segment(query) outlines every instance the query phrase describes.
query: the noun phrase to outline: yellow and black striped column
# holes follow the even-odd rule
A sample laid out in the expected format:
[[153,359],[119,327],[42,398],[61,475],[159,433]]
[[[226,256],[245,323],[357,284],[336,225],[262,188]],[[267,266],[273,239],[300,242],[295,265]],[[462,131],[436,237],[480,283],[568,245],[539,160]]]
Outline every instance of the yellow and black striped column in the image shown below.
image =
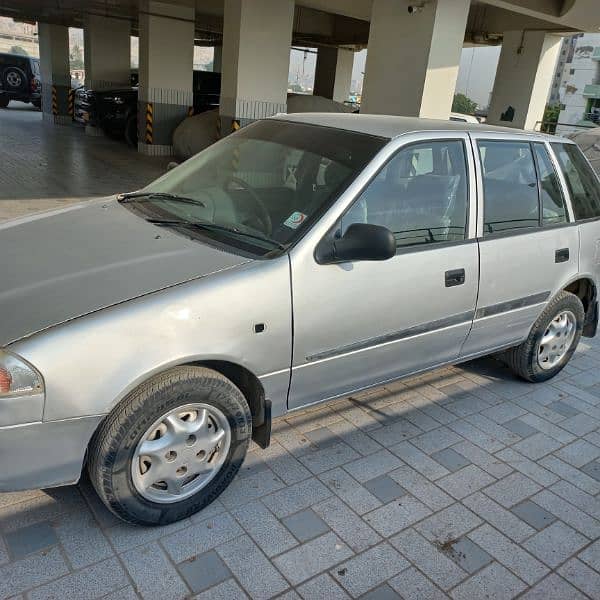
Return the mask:
[[57,88],[54,84],[52,87],[52,113],[55,117],[59,114],[58,107],[58,99]]
[[146,103],[145,131],[144,139],[146,144],[152,145],[154,136],[153,129],[154,118],[153,111],[153,104],[149,102],[150,103]]
[[75,90],[69,88],[68,93],[68,115],[72,117],[73,117],[74,113],[74,100]]

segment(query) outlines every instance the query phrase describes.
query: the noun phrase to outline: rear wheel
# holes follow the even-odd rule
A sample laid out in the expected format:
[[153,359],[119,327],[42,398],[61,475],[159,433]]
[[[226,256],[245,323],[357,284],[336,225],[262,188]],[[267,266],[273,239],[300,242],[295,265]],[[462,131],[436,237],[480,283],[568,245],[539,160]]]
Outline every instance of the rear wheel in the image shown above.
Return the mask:
[[111,511],[126,521],[148,525],[167,524],[184,518],[200,510],[217,498],[233,479],[243,462],[251,436],[251,414],[244,396],[232,382],[217,372],[201,367],[177,367],[150,380],[128,396],[102,424],[91,444],[88,465],[90,478],[99,496]]
[[527,339],[520,345],[507,351],[503,357],[510,368],[518,375],[531,382],[538,382],[548,380],[560,372],[569,361],[577,346],[581,337],[585,314],[581,300],[573,294],[566,291],[562,291],[552,299],[533,326]]
[[2,80],[6,90],[13,92],[22,92],[26,91],[28,84],[27,78],[24,72],[20,69],[16,67],[7,67],[2,74]]

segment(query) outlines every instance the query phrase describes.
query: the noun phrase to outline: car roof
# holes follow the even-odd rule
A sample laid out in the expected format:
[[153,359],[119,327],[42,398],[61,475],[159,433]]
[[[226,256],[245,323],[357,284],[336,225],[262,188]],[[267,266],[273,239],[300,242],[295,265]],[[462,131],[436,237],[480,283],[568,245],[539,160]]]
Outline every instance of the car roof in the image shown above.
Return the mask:
[[503,132],[516,136],[525,135],[556,141],[558,137],[536,132],[530,132],[512,128],[463,122],[400,116],[346,113],[280,113],[271,118],[284,121],[302,123],[347,130],[370,135],[391,139],[407,133],[430,131]]

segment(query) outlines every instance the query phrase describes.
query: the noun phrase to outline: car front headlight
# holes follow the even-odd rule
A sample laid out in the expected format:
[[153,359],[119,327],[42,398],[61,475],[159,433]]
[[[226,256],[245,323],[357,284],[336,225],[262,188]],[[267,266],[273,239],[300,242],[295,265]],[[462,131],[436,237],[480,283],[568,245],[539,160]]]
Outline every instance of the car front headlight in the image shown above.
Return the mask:
[[0,349],[0,398],[8,396],[23,395],[31,395],[43,393],[44,389],[44,385],[42,377],[34,367],[18,356],[10,352]]

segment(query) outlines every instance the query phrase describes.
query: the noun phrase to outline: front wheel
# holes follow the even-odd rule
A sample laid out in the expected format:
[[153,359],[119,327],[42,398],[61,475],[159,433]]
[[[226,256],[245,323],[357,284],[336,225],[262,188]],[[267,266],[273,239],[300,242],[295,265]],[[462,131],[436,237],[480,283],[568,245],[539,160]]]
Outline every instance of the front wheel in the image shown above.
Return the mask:
[[546,381],[560,372],[566,365],[575,351],[581,337],[585,316],[584,308],[580,299],[572,293],[561,291],[552,299],[534,324],[527,339],[520,345],[507,351],[504,356],[508,365],[516,374],[529,381],[534,382]]
[[237,473],[245,457],[251,436],[251,414],[244,395],[231,381],[219,373],[203,367],[177,367],[150,380],[129,395],[102,423],[91,444],[88,465],[90,478],[99,496],[111,511],[128,522],[147,525],[163,525],[182,519],[204,508],[222,493]]

